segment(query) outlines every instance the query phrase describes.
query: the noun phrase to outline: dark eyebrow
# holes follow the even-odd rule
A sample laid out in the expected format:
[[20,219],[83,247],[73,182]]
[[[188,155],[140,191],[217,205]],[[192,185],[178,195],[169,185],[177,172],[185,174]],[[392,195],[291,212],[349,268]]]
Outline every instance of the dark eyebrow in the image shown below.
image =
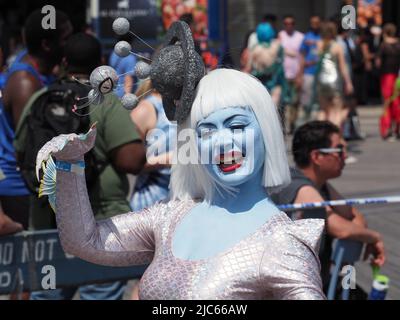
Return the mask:
[[[224,124],[225,124],[233,119],[233,118],[238,117],[246,117],[247,120],[250,117],[246,114],[235,114],[224,120]],[[200,119],[196,125],[196,127],[203,126],[215,126],[214,124],[207,122],[203,122],[203,118],[201,121]],[[242,108],[240,109],[246,110],[250,107],[247,106],[241,106],[236,108]]]

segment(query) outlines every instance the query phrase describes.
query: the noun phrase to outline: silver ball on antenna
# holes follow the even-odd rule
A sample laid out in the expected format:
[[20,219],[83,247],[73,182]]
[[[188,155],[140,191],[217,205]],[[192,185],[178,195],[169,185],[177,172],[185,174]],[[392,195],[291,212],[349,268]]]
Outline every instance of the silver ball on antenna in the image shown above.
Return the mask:
[[115,87],[118,81],[118,77],[117,73],[112,67],[105,65],[101,66],[100,66],[93,70],[90,76],[90,83],[92,87],[96,89],[102,94],[106,94],[111,92]]
[[130,27],[130,23],[129,22],[126,18],[120,17],[116,19],[115,19],[112,25],[113,31],[118,35],[123,35],[129,32]]
[[89,100],[90,104],[97,105],[101,104],[104,100],[104,96],[98,91],[95,89],[91,89],[88,94],[88,102]]
[[124,108],[128,110],[132,110],[138,105],[139,101],[138,97],[135,95],[131,93],[127,93],[122,97],[121,102]]
[[148,64],[148,63],[141,61],[137,62],[137,63],[135,67],[135,74],[138,78],[142,80],[148,78],[150,75],[151,69],[151,65]]
[[114,52],[120,57],[125,57],[129,55],[131,50],[132,50],[131,45],[126,41],[118,41],[114,47]]

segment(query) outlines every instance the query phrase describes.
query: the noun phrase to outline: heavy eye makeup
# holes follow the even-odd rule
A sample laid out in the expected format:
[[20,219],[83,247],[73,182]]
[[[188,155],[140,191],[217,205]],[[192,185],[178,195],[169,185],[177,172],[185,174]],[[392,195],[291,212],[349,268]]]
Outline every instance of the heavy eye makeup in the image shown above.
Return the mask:
[[234,131],[239,130],[243,131],[251,122],[248,118],[248,117],[240,115],[237,115],[225,121],[224,126]]
[[[235,115],[231,117],[230,117],[224,121],[223,126],[225,128],[229,129],[233,131],[243,131],[250,123],[251,125],[251,121],[247,116],[243,115]],[[200,123],[197,127],[197,134],[199,138],[207,138],[211,136],[212,134],[218,130],[216,126],[214,124],[208,123]]]

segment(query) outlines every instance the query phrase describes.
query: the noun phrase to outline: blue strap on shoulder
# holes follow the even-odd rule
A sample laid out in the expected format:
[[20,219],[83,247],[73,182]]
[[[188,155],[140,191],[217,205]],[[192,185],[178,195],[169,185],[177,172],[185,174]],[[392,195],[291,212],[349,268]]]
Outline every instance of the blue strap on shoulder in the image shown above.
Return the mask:
[[14,73],[18,71],[24,71],[28,72],[33,75],[36,79],[40,81],[43,86],[44,84],[43,79],[36,69],[34,68],[30,65],[26,63],[20,62],[14,62],[10,67],[7,72],[6,78],[6,82],[7,82],[9,77]]

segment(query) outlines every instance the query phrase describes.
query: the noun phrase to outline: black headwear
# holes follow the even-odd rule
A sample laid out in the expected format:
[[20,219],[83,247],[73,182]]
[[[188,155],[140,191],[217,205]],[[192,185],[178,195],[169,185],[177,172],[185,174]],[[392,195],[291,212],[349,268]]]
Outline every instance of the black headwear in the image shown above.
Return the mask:
[[199,55],[195,50],[194,44],[190,28],[184,21],[177,21],[171,25],[167,33],[161,49],[154,58],[151,67],[150,76],[153,86],[162,96],[163,104],[165,112],[169,120],[175,120],[181,124],[189,115],[195,94],[195,88],[205,73],[204,63]]

